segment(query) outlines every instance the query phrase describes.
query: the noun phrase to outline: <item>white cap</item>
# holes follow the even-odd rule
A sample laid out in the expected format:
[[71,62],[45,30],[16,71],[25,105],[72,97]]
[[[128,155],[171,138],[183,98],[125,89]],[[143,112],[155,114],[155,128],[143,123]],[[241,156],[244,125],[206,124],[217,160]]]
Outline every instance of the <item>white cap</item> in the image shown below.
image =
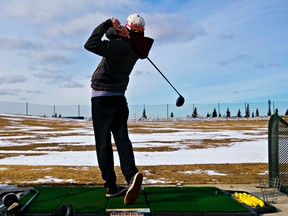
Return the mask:
[[132,31],[139,32],[144,32],[145,28],[143,27],[145,27],[145,23],[144,18],[137,14],[132,14],[130,15],[129,15],[127,19],[127,23],[125,25],[126,28]]

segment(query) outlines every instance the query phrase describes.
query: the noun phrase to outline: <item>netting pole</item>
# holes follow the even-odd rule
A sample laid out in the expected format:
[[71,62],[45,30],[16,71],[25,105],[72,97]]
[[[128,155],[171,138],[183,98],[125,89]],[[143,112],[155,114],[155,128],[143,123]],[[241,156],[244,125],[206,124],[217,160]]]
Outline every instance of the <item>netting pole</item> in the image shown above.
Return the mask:
[[26,102],[26,115],[28,115],[28,102]]

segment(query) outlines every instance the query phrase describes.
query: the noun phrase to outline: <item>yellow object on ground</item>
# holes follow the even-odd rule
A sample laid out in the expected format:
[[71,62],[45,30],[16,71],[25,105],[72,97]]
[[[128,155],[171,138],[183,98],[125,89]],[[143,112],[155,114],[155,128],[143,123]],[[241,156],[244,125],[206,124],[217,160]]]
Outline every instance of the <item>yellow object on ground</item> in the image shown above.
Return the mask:
[[251,207],[264,207],[265,205],[264,201],[250,194],[245,193],[245,192],[243,193],[235,192],[234,195],[235,198],[241,202]]

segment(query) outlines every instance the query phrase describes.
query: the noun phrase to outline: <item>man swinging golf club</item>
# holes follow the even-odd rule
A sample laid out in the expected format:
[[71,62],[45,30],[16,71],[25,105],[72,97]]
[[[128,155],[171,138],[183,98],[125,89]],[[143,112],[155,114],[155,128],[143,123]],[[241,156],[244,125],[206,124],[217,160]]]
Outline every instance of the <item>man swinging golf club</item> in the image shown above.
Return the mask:
[[[121,26],[119,20],[115,18],[108,19],[95,28],[88,40],[84,46],[87,50],[103,57],[92,76],[91,82],[92,92],[92,117],[96,146],[97,158],[106,190],[106,197],[111,197],[121,195],[125,193],[124,204],[131,204],[135,202],[140,192],[143,176],[136,167],[132,145],[128,135],[128,127],[127,123],[129,112],[125,95],[129,80],[129,76],[134,66],[139,58],[143,59],[147,57],[153,43],[153,39],[144,37],[144,29],[145,23],[143,18],[137,14],[133,14],[128,17],[126,26]],[[128,188],[118,185],[114,169],[113,151],[111,141],[111,134],[112,132],[120,159],[120,164],[122,172],[128,184]],[[101,40],[105,33],[108,40]]]

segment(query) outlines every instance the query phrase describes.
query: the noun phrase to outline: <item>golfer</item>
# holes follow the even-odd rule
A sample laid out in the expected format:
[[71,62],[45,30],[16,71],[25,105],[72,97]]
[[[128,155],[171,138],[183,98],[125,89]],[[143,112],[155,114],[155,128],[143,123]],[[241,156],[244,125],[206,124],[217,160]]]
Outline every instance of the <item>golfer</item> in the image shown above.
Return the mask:
[[[85,45],[85,49],[103,57],[92,76],[91,82],[92,92],[92,116],[95,139],[98,164],[101,171],[103,180],[105,181],[104,186],[106,189],[106,197],[111,197],[125,194],[124,204],[132,204],[137,200],[142,184],[143,176],[136,167],[132,145],[128,135],[128,127],[127,123],[129,112],[125,94],[129,80],[129,76],[134,66],[139,58],[143,59],[147,57],[154,39],[144,37],[144,31],[145,23],[143,18],[137,14],[132,14],[127,18],[127,22],[123,27],[117,18],[112,18],[105,21],[95,28]],[[122,172],[125,177],[128,187],[118,185],[114,168],[113,150],[111,140],[111,133],[112,133],[120,160],[120,164]],[[103,39],[104,33],[107,39]]]

